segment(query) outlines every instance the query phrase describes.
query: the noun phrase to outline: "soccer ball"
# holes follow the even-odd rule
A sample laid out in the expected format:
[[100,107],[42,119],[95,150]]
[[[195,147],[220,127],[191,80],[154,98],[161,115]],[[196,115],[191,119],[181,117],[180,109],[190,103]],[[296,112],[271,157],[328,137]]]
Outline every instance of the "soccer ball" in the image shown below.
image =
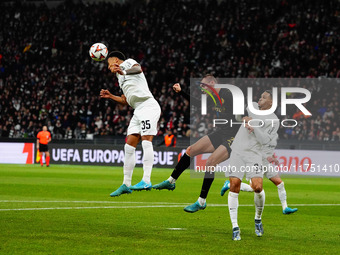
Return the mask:
[[101,61],[105,60],[108,54],[108,50],[107,48],[104,44],[100,43],[95,43],[90,47],[89,54],[92,59],[96,61]]

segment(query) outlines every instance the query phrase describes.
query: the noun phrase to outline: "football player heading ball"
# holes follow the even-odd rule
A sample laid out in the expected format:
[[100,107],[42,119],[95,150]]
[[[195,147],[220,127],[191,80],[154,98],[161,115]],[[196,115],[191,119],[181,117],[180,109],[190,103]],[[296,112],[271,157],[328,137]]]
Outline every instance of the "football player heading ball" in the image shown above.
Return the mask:
[[[123,92],[122,96],[116,96],[112,94],[107,90],[103,89],[100,92],[100,97],[113,100],[124,105],[129,105],[134,109],[134,113],[127,130],[127,139],[124,148],[125,153],[124,168],[124,177],[123,184],[115,191],[109,195],[113,197],[126,193],[130,193],[134,190],[151,190],[152,186],[150,178],[153,164],[154,156],[152,140],[157,133],[157,123],[160,117],[161,109],[158,103],[154,98],[149,89],[146,79],[139,63],[130,58],[126,59],[124,54],[119,51],[114,51],[109,53],[107,58],[108,68],[111,72],[115,74],[118,79],[119,85]],[[135,152],[138,142],[142,140],[143,156],[143,168],[144,174],[142,180],[132,187],[131,182],[134,166],[135,168]]]

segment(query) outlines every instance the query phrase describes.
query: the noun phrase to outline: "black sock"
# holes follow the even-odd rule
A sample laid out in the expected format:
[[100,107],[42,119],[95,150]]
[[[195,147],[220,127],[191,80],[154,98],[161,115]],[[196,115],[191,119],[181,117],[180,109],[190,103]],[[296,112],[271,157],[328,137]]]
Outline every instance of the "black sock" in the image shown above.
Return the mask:
[[204,178],[200,195],[200,197],[206,199],[207,196],[210,189],[211,185],[212,184],[214,180],[215,174],[214,172],[208,172],[208,170],[205,174]]
[[171,175],[174,179],[178,179],[179,177],[183,172],[185,170],[190,166],[192,160],[185,152],[184,155],[183,155],[173,171]]

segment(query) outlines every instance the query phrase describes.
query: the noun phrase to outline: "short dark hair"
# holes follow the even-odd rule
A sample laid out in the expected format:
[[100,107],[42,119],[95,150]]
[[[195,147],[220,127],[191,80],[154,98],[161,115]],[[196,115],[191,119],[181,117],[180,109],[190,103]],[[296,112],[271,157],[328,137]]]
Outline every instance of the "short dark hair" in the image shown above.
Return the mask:
[[108,60],[110,57],[116,57],[122,60],[126,60],[126,58],[124,54],[122,52],[118,51],[113,51],[109,53],[107,57]]
[[272,91],[268,90],[263,91],[266,92],[269,94],[270,94],[271,100],[272,98]]

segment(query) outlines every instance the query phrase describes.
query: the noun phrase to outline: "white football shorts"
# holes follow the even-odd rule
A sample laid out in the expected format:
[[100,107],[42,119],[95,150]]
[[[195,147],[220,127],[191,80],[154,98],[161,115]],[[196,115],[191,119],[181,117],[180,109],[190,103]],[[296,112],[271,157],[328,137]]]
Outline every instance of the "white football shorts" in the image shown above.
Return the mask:
[[151,135],[155,136],[158,132],[157,128],[157,124],[159,120],[161,112],[161,109],[158,103],[154,98],[150,98],[138,106],[134,111],[134,113],[127,130],[127,135],[135,134],[139,134],[142,136],[147,135]]
[[242,156],[236,152],[234,150],[231,154],[230,160],[229,173],[226,173],[226,176],[229,175],[229,177],[235,177],[240,178],[241,182],[245,174],[247,179],[257,178],[255,177],[263,178],[262,163],[262,156],[257,154],[249,155],[249,154]]
[[267,159],[263,158],[262,167],[263,165],[263,172],[264,176],[268,178],[269,179],[273,178],[274,177],[278,176],[279,171],[277,166],[276,166],[273,164],[269,163]]

